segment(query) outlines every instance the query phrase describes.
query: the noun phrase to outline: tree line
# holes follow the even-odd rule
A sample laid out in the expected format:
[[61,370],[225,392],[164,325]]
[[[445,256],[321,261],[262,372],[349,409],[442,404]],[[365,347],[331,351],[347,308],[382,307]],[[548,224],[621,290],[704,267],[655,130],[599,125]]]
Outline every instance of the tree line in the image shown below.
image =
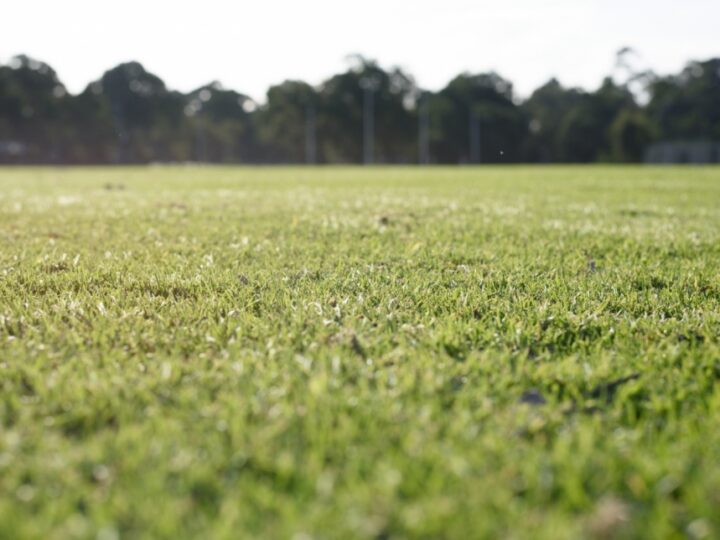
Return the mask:
[[[82,164],[169,162],[257,163],[393,163],[640,162],[649,145],[657,141],[720,141],[720,58],[689,63],[679,74],[663,76],[626,69],[624,77],[609,77],[594,91],[566,87],[553,78],[522,101],[515,95],[512,83],[496,73],[459,74],[437,93],[420,89],[411,75],[399,68],[385,69],[372,60],[356,56],[345,72],[336,74],[316,87],[301,81],[285,81],[268,89],[266,102],[259,105],[247,96],[213,82],[186,94],[175,91],[137,62],[124,63],[109,70],[75,96],[69,93],[51,66],[21,54],[0,67],[0,163],[39,163]],[[618,66],[627,67],[622,61],[627,49],[618,54]]]

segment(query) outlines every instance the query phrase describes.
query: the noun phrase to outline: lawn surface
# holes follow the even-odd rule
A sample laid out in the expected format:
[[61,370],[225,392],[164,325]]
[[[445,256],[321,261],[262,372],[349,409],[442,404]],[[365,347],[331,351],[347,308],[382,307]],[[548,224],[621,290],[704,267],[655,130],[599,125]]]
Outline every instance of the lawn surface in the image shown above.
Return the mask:
[[720,525],[720,168],[264,168],[153,167],[102,169],[0,169],[0,539],[290,538],[718,538]]

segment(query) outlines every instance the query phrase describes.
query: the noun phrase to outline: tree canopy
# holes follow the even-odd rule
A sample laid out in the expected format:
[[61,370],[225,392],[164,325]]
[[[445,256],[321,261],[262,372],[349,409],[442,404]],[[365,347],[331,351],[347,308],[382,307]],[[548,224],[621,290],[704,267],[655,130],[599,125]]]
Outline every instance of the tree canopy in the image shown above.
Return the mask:
[[[76,96],[69,93],[51,66],[21,54],[0,67],[0,163],[136,163],[192,161],[227,163],[367,163],[468,163],[641,161],[648,146],[656,141],[720,141],[720,59],[692,62],[677,75],[630,74],[621,81],[608,76],[596,90],[568,88],[553,78],[522,101],[514,92],[512,83],[497,73],[461,73],[436,93],[420,89],[411,75],[400,68],[385,69],[374,61],[355,55],[347,69],[314,86],[302,81],[285,81],[269,88],[266,101],[260,105],[245,95],[212,82],[186,94],[169,89],[163,81],[135,61],[113,67]],[[618,54],[619,63],[627,55],[625,50]]]

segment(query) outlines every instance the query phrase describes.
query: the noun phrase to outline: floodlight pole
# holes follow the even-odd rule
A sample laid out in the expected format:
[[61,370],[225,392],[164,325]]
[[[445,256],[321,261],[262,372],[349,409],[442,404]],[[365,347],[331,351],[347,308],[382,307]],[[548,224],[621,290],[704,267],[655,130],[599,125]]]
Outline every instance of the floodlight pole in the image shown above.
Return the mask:
[[477,114],[471,110],[469,117],[469,139],[470,161],[472,163],[481,163],[481,155],[480,120]]
[[364,164],[369,165],[373,163],[374,159],[374,87],[370,84],[366,84],[364,88],[363,123],[363,148]]
[[316,163],[316,138],[315,115],[315,109],[313,104],[308,104],[306,108],[305,137],[305,158],[306,164],[312,164]]
[[427,165],[429,161],[429,112],[427,100],[427,96],[421,94],[418,101],[418,163],[421,165]]
[[117,138],[115,162],[121,164],[126,161],[126,153],[129,137],[125,129],[124,114],[124,109],[120,106],[112,106],[112,116]]
[[201,163],[207,162],[207,139],[205,129],[200,123],[201,122],[196,122],[196,135],[195,139],[196,149],[196,160]]

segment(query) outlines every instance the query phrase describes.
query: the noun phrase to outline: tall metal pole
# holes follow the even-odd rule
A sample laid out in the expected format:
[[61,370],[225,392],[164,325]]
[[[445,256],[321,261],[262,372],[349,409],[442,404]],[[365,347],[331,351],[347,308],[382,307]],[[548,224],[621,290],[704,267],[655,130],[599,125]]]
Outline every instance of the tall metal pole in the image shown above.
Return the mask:
[[480,145],[480,120],[474,111],[471,111],[469,115],[469,157],[471,163],[480,163],[481,158]]
[[364,165],[372,164],[374,160],[374,89],[371,84],[367,84],[364,89],[363,124],[363,147]]
[[305,137],[305,160],[307,164],[312,164],[316,163],[316,139],[315,116],[315,109],[313,104],[308,104],[306,108]]
[[430,160],[429,157],[429,110],[426,95],[421,95],[418,104],[418,163],[422,165],[428,164]]
[[202,163],[208,161],[207,156],[207,138],[204,125],[203,127],[200,122],[196,122],[195,138],[196,152],[196,160]]
[[115,161],[120,164],[125,163],[128,154],[127,150],[129,145],[129,136],[125,129],[125,116],[123,107],[119,105],[114,105],[111,109],[114,126],[117,137],[117,141]]

